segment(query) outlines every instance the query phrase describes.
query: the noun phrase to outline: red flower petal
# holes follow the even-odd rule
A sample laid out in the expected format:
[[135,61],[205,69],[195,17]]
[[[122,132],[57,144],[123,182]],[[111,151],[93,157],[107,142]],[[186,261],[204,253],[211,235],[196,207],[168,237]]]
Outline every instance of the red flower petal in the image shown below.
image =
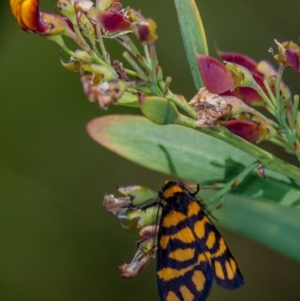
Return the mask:
[[127,19],[125,17],[122,13],[119,13],[107,11],[100,11],[99,14],[100,19],[103,26],[106,30],[112,33],[114,33],[130,29],[131,22]]
[[300,72],[300,54],[298,50],[292,49],[286,49],[285,53],[286,57],[286,61],[287,61],[289,65],[297,71]]
[[245,120],[231,120],[224,123],[227,129],[244,139],[251,142],[257,140],[262,135],[262,131],[259,126],[259,125],[253,122]]
[[240,53],[230,52],[224,52],[218,51],[218,55],[224,60],[227,62],[230,62],[238,64],[246,68],[251,72],[257,72],[256,68],[257,64],[257,62],[250,57]]
[[211,92],[216,94],[220,94],[232,88],[234,84],[234,81],[231,73],[224,65],[214,58],[209,56],[201,55],[196,54],[196,57],[198,65],[202,78],[207,89]]

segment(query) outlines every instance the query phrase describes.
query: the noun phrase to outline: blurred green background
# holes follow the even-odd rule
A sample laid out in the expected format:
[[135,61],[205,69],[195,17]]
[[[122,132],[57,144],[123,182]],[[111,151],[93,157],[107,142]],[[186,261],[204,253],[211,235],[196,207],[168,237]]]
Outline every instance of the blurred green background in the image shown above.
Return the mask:
[[[126,108],[112,107],[103,113],[95,104],[90,104],[83,94],[78,74],[67,71],[60,66],[58,46],[36,35],[30,35],[22,32],[11,15],[8,1],[2,1],[1,6],[1,29],[0,58],[2,71],[0,75],[0,179],[0,301],[71,301],[114,300],[149,301],[158,300],[154,263],[140,276],[129,281],[119,277],[118,266],[123,263],[130,262],[135,252],[136,235],[124,232],[116,219],[102,209],[102,199],[105,192],[117,194],[115,185],[140,184],[159,190],[166,177],[140,167],[117,156],[98,145],[87,136],[84,126],[92,118],[106,114],[137,112]],[[273,39],[298,41],[300,30],[300,0],[276,1],[266,0],[236,1],[198,0],[212,55],[216,43],[221,50],[243,52],[258,60],[265,58],[273,60],[267,49],[275,46]],[[246,285],[233,293],[215,286],[208,300],[275,300],[298,300],[300,293],[299,279],[300,265],[248,240],[221,229],[245,277]],[[173,2],[157,0],[147,1],[131,0],[122,3],[142,10],[143,14],[154,19],[159,24],[158,56],[165,74],[173,77],[172,91],[190,98],[195,92],[182,45]],[[299,75],[288,69],[284,76],[294,93],[299,93]],[[54,12],[55,0],[41,0],[42,9]],[[116,58],[122,50],[110,42],[111,57]],[[289,162],[296,162],[289,156]]]

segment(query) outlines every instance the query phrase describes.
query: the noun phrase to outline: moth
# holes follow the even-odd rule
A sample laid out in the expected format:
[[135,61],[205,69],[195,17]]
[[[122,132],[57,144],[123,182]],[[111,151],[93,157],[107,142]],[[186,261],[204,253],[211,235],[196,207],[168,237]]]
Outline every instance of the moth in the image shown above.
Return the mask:
[[201,200],[197,200],[195,196],[197,192],[192,194],[182,182],[169,181],[163,186],[158,195],[158,202],[155,203],[160,207],[161,215],[157,236],[157,277],[158,289],[161,301],[202,301],[206,300],[211,288],[214,279],[219,286],[228,289],[234,289],[238,288],[244,284],[243,277],[234,258],[228,248],[223,238],[213,224],[208,216],[206,207]]

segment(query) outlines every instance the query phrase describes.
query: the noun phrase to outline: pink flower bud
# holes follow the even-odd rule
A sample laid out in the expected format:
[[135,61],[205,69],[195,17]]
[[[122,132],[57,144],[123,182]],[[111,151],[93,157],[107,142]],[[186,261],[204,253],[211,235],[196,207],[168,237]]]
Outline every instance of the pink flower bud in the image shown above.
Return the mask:
[[242,120],[231,120],[224,123],[224,124],[228,130],[229,130],[235,134],[246,140],[251,142],[256,140],[259,139],[262,134],[261,130],[258,124],[254,122],[250,121]]
[[196,55],[198,67],[204,83],[207,89],[211,92],[217,94],[221,94],[231,89],[234,85],[234,81],[231,73],[224,65],[214,58],[209,56],[201,55]]
[[300,57],[299,59],[300,53],[300,46],[295,43],[291,41],[287,41],[282,43],[280,43],[275,40],[275,41],[278,46],[278,54],[273,57],[283,66],[286,67],[291,67],[295,69],[295,70],[299,72],[300,70]]
[[145,19],[145,20],[132,23],[132,29],[133,27],[135,33],[140,40],[143,44],[146,44],[154,42],[157,38],[156,29],[157,31],[157,24],[151,19]]
[[219,51],[217,52],[220,57],[221,57],[223,61],[234,63],[242,66],[246,68],[251,72],[257,72],[256,65],[257,67],[257,62],[250,57],[246,55],[240,53],[230,52],[225,52]]
[[287,49],[285,53],[286,53],[286,60],[289,65],[294,69],[299,72],[300,72],[300,52],[298,48],[298,50],[292,49]]

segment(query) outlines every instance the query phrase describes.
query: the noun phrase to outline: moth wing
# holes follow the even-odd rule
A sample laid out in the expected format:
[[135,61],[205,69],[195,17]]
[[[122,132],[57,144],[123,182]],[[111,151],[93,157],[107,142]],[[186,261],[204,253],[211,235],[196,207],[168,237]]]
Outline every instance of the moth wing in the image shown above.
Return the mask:
[[177,238],[170,238],[166,248],[158,248],[157,253],[157,274],[158,288],[161,301],[204,301],[209,293],[214,277],[214,272],[210,263],[206,260],[199,261],[201,256],[194,243],[183,243]]
[[[188,201],[186,207],[179,211],[173,210],[171,206],[166,205],[162,210],[162,219],[158,235],[157,262],[157,277],[159,294],[162,301],[204,301],[209,293],[215,274],[210,261],[206,257],[203,253],[202,244],[196,236],[193,228],[198,216],[194,216],[189,210],[193,208],[190,205],[190,201]],[[201,209],[195,200],[195,203],[198,208],[198,212]]]
[[240,271],[234,258],[228,248],[223,238],[219,232],[210,220],[203,210],[201,210],[198,215],[198,219],[195,223],[194,228],[194,232],[198,240],[199,247],[205,255],[210,262],[212,268],[214,272],[217,284],[224,288],[229,289],[235,289],[243,285],[244,283],[243,277]]

